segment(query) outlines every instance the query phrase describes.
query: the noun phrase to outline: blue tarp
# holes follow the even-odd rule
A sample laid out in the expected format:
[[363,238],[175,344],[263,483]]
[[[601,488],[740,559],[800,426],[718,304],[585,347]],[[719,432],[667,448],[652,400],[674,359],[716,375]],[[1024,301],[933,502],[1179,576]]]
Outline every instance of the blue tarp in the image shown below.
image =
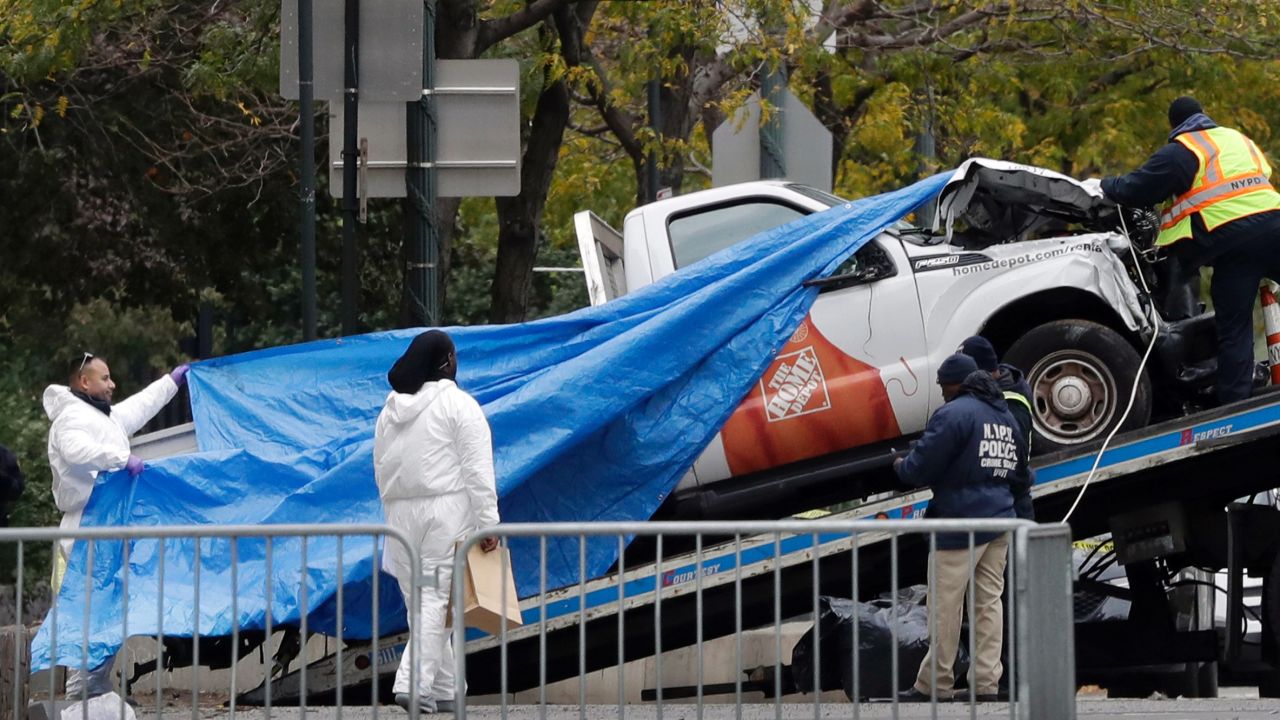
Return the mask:
[[[480,401],[493,429],[501,514],[505,522],[644,520],[653,514],[799,323],[818,294],[802,282],[828,274],[874,235],[935,195],[948,177],[940,174],[896,192],[871,197],[790,223],[700,261],[661,281],[604,305],[520,325],[449,328],[459,351],[459,384]],[[201,362],[189,374],[199,453],[154,462],[134,481],[121,471],[102,477],[84,513],[85,526],[216,524],[383,522],[371,465],[373,423],[389,390],[384,374],[418,329],[299,344]],[[336,630],[337,545],[333,539],[309,542],[303,592],[300,541],[276,541],[269,583],[262,540],[246,539],[237,543],[237,614],[241,631],[263,628],[270,586],[273,624],[296,623],[305,609],[310,628],[332,635]],[[232,624],[230,541],[203,541],[196,570],[194,541],[164,543],[163,634],[178,636],[229,634]],[[119,542],[95,544],[89,621],[89,666],[109,658],[122,641],[123,545]],[[158,542],[129,541],[128,633],[153,636],[158,631]],[[344,637],[370,636],[370,581],[378,554],[371,540],[344,542]],[[80,664],[87,567],[86,543],[77,543],[58,601],[57,664]],[[578,582],[578,545],[573,539],[548,543],[547,588]],[[514,541],[511,548],[521,597],[538,592],[537,541]],[[393,581],[382,575],[381,633],[405,628],[404,610]],[[617,542],[587,543],[587,574],[597,577],[616,560]],[[34,668],[49,666],[51,622],[43,624],[32,646]]]

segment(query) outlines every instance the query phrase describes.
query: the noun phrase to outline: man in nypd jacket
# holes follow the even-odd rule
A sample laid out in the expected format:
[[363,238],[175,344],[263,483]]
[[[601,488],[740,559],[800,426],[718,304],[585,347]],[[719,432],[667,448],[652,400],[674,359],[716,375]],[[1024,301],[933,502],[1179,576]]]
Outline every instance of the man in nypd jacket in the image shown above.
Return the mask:
[[[931,416],[923,435],[906,457],[898,460],[894,467],[901,481],[910,486],[933,488],[930,518],[1015,518],[1011,478],[1026,471],[1027,446],[995,380],[968,356],[956,353],[939,365],[938,380],[946,403]],[[900,695],[901,700],[949,699],[953,693],[954,670],[965,597],[971,571],[968,533],[941,533],[930,559],[930,595],[928,599],[931,636],[930,648],[919,669],[915,686]],[[1001,601],[1008,546],[1008,533],[976,533],[973,539],[974,615],[976,619],[975,685],[978,701],[996,701],[1002,669],[1003,609]],[[936,687],[933,681],[936,662]]]

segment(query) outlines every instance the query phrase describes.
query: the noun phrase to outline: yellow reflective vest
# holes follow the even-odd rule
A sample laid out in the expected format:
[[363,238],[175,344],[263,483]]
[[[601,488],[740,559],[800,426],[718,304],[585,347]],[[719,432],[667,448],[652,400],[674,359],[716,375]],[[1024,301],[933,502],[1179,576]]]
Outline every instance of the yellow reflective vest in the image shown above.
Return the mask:
[[1171,200],[1161,213],[1161,226],[1156,245],[1166,246],[1193,236],[1192,217],[1198,213],[1208,231],[1234,220],[1261,212],[1280,210],[1280,196],[1269,181],[1271,168],[1263,154],[1247,136],[1230,128],[1219,127],[1211,129],[1184,133],[1174,138],[1197,156],[1199,168],[1189,190]]
[[[1035,417],[1029,400],[1021,393],[1009,390],[1004,390],[1003,396],[1008,404],[1012,405],[1012,403],[1016,402],[1026,407],[1026,408],[1031,417]],[[1034,434],[1031,427],[1027,427],[1027,435],[1028,449],[1030,449],[1031,440]]]

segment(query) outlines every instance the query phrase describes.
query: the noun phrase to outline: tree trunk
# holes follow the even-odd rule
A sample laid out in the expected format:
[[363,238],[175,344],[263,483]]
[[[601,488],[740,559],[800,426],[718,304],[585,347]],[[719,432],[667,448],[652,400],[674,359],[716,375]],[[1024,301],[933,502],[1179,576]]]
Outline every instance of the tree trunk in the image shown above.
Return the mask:
[[814,84],[813,110],[816,117],[832,133],[832,144],[831,165],[833,185],[838,184],[841,169],[840,161],[843,156],[850,129],[845,124],[843,114],[834,101],[830,72],[823,71],[817,77]]
[[[495,198],[499,220],[498,254],[491,291],[490,321],[496,323],[520,322],[526,319],[534,265],[540,240],[542,215],[570,116],[570,94],[562,78],[545,86],[538,99],[521,163],[521,192],[518,196]],[[560,37],[561,51],[570,66],[581,64],[581,41],[595,8],[596,3],[582,3],[575,8],[561,7],[554,12],[555,27]]]
[[534,264],[541,232],[540,228],[543,210],[569,116],[569,94],[563,82],[557,81],[545,88],[539,97],[521,169],[521,193],[514,197],[498,197],[496,202],[499,219],[498,253],[491,293],[490,321],[496,323],[520,322],[526,318]]

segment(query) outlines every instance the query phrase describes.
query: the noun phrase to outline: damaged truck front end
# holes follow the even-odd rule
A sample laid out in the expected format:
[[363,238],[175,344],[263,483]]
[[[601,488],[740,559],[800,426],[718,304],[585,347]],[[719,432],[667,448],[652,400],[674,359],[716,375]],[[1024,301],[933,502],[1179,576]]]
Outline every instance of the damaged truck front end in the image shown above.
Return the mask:
[[[999,292],[1000,283],[1033,283],[1045,289],[1023,296],[991,315],[982,329],[1008,361],[1023,368],[1031,385],[1040,453],[1100,441],[1115,415],[1127,405],[1131,391],[1138,393],[1124,429],[1140,427],[1155,419],[1181,415],[1211,405],[1216,343],[1213,315],[1199,301],[1199,277],[1184,278],[1172,262],[1153,251],[1158,219],[1151,210],[1116,207],[1093,185],[1041,168],[989,160],[971,160],[961,167],[939,197],[932,236],[924,240],[983,257],[966,265],[973,273],[991,265],[1035,267],[1033,272],[1011,272],[983,283],[983,293]],[[1137,370],[1154,334],[1156,344],[1142,372]]]

